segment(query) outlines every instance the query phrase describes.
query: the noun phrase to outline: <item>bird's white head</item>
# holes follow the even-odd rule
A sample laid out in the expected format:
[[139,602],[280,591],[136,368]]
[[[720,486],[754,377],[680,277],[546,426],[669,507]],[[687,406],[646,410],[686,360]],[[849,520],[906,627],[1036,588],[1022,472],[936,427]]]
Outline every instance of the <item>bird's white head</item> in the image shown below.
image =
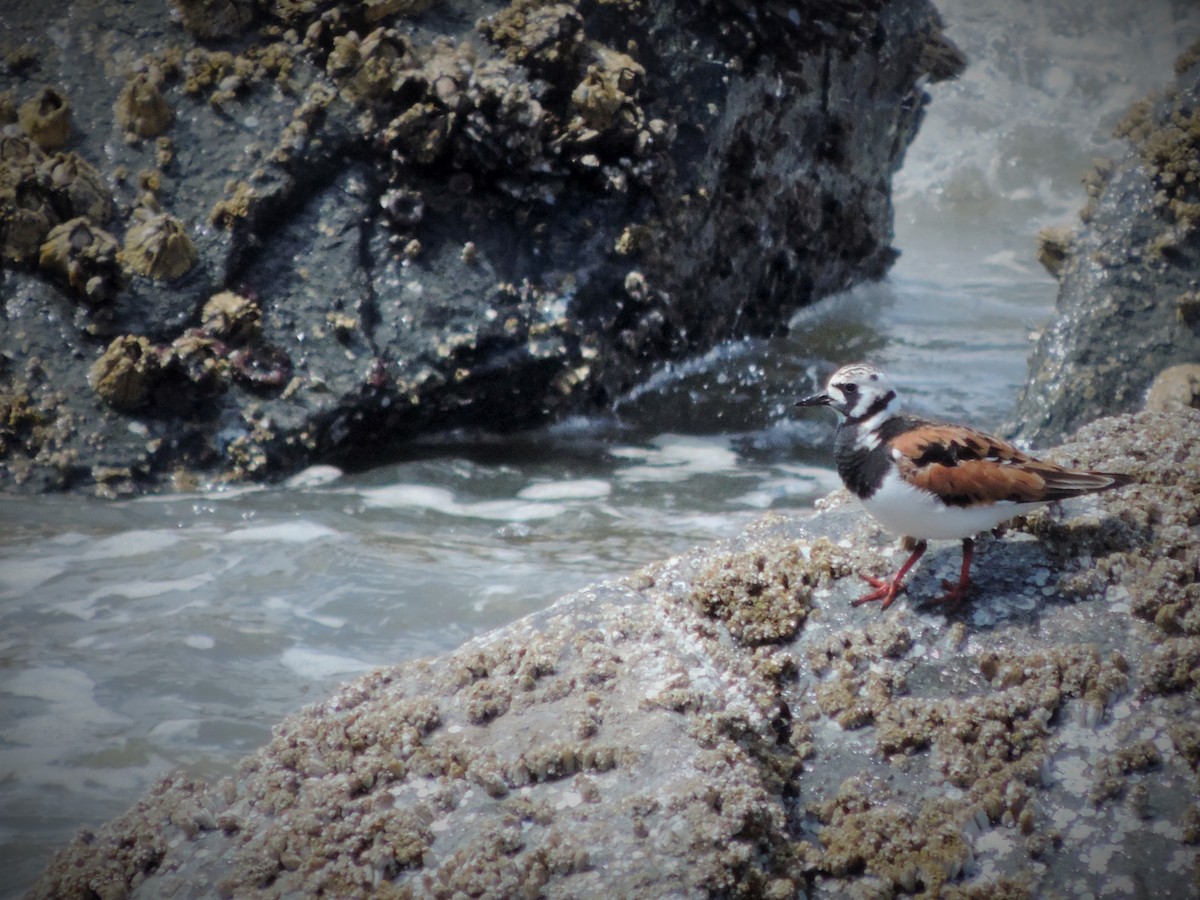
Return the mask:
[[848,423],[859,423],[878,416],[885,416],[894,410],[897,404],[897,394],[884,374],[871,365],[859,363],[844,366],[836,371],[828,380],[825,391],[798,401],[797,406],[805,407],[818,406],[829,406],[845,418]]

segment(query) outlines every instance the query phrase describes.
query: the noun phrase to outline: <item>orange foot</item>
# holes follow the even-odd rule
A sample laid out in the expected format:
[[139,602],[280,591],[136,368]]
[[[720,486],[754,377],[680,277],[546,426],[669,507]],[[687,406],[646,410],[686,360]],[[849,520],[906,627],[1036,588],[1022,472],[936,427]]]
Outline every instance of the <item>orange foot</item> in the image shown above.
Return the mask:
[[922,540],[917,543],[911,556],[901,567],[894,578],[890,580],[880,579],[864,574],[861,577],[873,586],[876,590],[853,601],[852,606],[856,607],[869,602],[881,601],[881,610],[889,607],[903,588],[903,579],[910,569],[924,553],[927,548],[927,543]]
[[947,592],[943,595],[930,601],[935,604],[955,604],[964,599],[970,586],[970,569],[973,557],[974,543],[972,539],[966,537],[963,541],[963,561],[959,579],[957,584],[944,579],[942,585]]
[[876,590],[852,601],[852,606],[857,607],[869,602],[882,601],[880,609],[887,609],[894,601],[896,597],[904,588],[899,574],[894,580],[881,579],[865,574],[860,574],[861,578],[871,584]]

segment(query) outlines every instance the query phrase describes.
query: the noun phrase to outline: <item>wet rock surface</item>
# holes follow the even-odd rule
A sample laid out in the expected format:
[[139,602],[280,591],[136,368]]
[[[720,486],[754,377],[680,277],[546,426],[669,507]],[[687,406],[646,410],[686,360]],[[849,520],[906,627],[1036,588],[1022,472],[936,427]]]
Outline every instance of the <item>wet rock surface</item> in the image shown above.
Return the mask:
[[1200,887],[1197,785],[1200,686],[1200,540],[1200,412],[1182,409],[1101,420],[1046,456],[1056,461],[1135,473],[1136,485],[1048,509],[979,544],[974,595],[955,609],[923,605],[958,564],[956,544],[938,544],[912,578],[908,594],[888,612],[849,606],[863,588],[855,572],[891,570],[903,555],[841,491],[805,518],[770,517],[737,540],[654,564],[622,580],[590,587],[442,658],[375,671],[279,725],[270,744],[244,761],[237,774],[209,786],[181,775],[166,779],[130,812],[65,847],[45,871],[32,896],[342,896],[846,896],[1034,897],[1097,894],[1193,896]]
[[[37,424],[4,446],[0,488],[78,489],[110,494],[159,487],[167,480],[270,478],[320,459],[350,465],[380,462],[411,436],[446,427],[516,428],[561,412],[602,409],[662,360],[695,354],[726,338],[776,331],[794,309],[859,280],[881,277],[892,261],[890,179],[919,123],[927,78],[953,77],[963,64],[927,1],[798,4],[786,11],[733,4],[387,2],[357,4],[175,0],[117,3],[20,0],[0,12],[5,31],[25,41],[0,70],[0,297],[0,377],[5,395],[21,396]],[[190,395],[172,365],[148,366],[135,393],[103,391],[89,374],[113,344],[171,348],[199,327],[206,302],[227,290],[254,300],[261,312],[261,354],[239,362],[230,346],[207,345],[214,367],[243,373],[220,391],[201,378]]]
[[1075,230],[1047,229],[1039,236],[1039,258],[1060,282],[1056,314],[1040,338],[1030,364],[1030,376],[1014,413],[1012,432],[1038,446],[1054,442],[1099,414],[1139,409],[1156,378],[1167,369],[1200,361],[1200,303],[1196,290],[1200,272],[1200,72],[1200,44],[1176,60],[1176,81],[1160,93],[1137,101],[1116,130],[1131,148],[1123,159],[1100,161],[1085,181],[1089,198]]

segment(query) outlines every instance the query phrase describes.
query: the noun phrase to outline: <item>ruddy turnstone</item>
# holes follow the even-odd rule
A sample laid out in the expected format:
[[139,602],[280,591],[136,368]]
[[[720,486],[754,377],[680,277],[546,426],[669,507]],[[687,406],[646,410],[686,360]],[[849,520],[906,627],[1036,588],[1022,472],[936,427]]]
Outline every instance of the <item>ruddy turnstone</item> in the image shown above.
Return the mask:
[[835,465],[845,486],[860,499],[867,511],[890,532],[916,539],[915,550],[890,581],[862,575],[876,590],[854,601],[855,606],[877,600],[886,609],[902,589],[904,577],[934,539],[962,539],[963,559],[959,583],[942,582],[947,592],[935,602],[959,601],[968,590],[975,535],[1052,501],[1114,488],[1133,481],[1128,475],[1069,469],[1034,458],[1001,439],[963,425],[940,422],[898,412],[897,393],[880,370],[863,363],[841,367],[829,380],[825,391],[798,401],[797,407],[829,406],[842,416],[835,441]]

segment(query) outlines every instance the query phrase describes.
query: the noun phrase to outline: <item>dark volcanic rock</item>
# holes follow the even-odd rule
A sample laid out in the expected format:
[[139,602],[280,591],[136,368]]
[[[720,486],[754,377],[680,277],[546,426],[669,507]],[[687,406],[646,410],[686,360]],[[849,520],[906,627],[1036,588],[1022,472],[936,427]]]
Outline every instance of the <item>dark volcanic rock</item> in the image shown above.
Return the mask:
[[618,582],[594,586],[441,658],[376,670],[277,726],[272,741],[215,785],[171,775],[122,817],[77,837],[49,863],[31,897],[674,897],[1028,897],[1118,894],[1194,895],[1200,810],[1194,793],[1200,746],[1200,590],[1194,577],[1200,554],[1193,524],[1200,513],[1200,412],[1103,419],[1051,456],[1061,462],[1137,473],[1139,483],[1036,513],[1001,540],[981,539],[972,596],[956,609],[924,604],[959,564],[956,543],[936,545],[892,608],[850,606],[865,587],[855,573],[892,570],[904,556],[841,490],[802,520],[775,516],[733,541],[658,562]]
[[[2,100],[0,376],[5,402],[24,411],[2,428],[0,488],[138,490],[177,478],[271,478],[321,458],[362,465],[387,457],[405,438],[443,427],[513,428],[569,410],[602,409],[664,359],[695,354],[726,338],[777,331],[795,308],[865,278],[880,278],[892,260],[890,180],[920,120],[925,79],[954,76],[963,63],[926,0],[842,4],[815,0],[786,9],[737,3],[459,2],[296,3],[274,0],[145,0],[122,4],[21,0],[0,11],[4,32],[26,42],[0,74]],[[256,304],[262,327],[252,334],[214,334],[200,320],[205,303],[225,290]]]
[[1042,335],[1030,363],[1030,377],[1015,410],[1013,432],[1035,443],[1053,442],[1096,416],[1139,408],[1156,376],[1175,365],[1200,362],[1200,114],[1200,48],[1199,44],[1176,61],[1177,81],[1162,94],[1137,102],[1117,131],[1132,145],[1124,159],[1099,164],[1087,183],[1090,201],[1081,213],[1082,225],[1069,237],[1056,230],[1043,232],[1039,256],[1061,283],[1055,317]]

